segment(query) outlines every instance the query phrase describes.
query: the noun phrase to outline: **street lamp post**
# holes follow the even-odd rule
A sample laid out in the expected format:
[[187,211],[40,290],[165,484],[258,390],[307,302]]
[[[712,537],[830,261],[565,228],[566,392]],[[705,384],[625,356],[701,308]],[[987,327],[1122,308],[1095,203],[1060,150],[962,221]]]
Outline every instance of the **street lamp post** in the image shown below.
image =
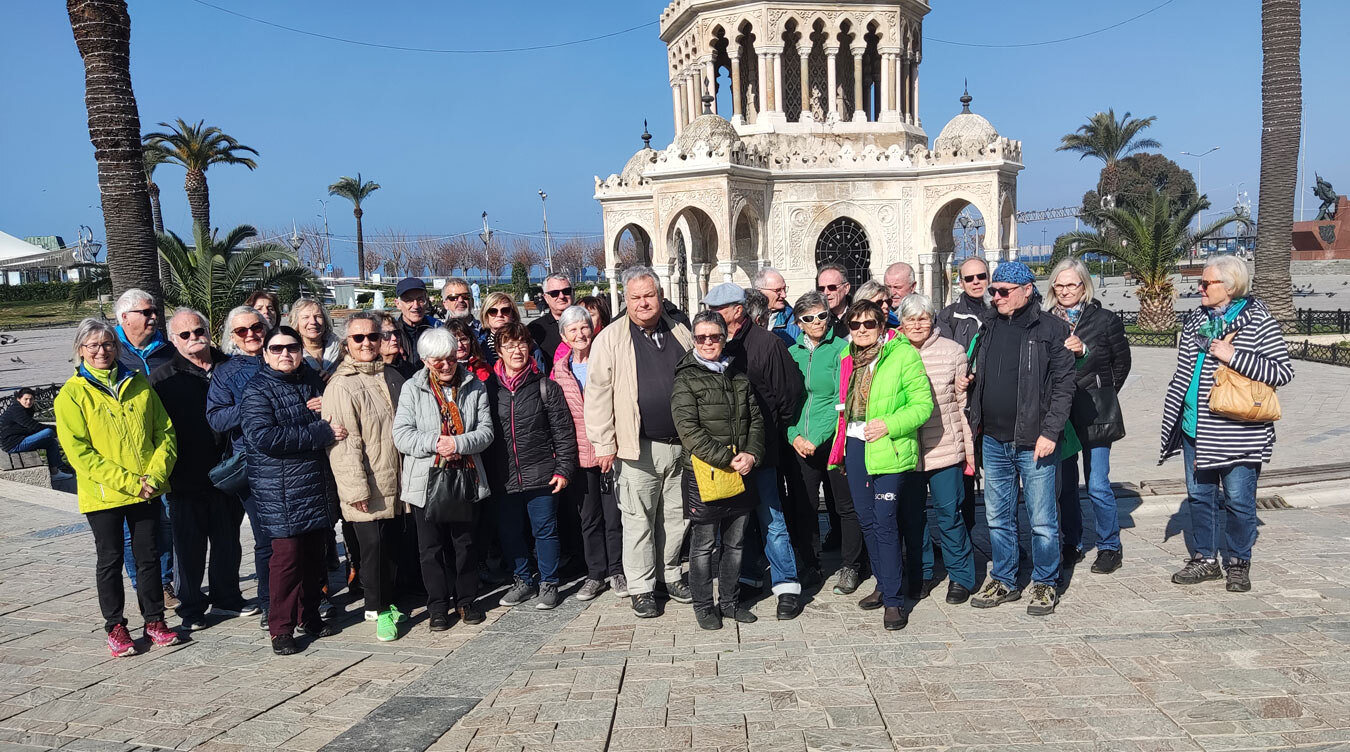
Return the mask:
[[[483,243],[485,252],[490,248],[493,236],[493,232],[490,228],[488,222],[488,213],[484,210],[482,213],[483,229],[479,236]],[[491,272],[494,273],[500,273],[500,268]],[[488,280],[490,285],[492,280]]]
[[[322,199],[317,199],[323,208],[324,236],[324,242],[322,263],[331,264],[331,249],[327,213],[327,200]],[[327,273],[327,267],[320,271]]]
[[[1203,182],[1203,158],[1209,154],[1220,149],[1220,146],[1215,146],[1205,151],[1197,153],[1182,150],[1181,155],[1190,156],[1197,158],[1197,194],[1198,198],[1203,197],[1202,180]],[[1197,215],[1197,233],[1203,226],[1203,209]]]
[[546,201],[548,196],[546,192],[539,188],[538,193],[541,199],[541,203],[543,208],[543,228],[545,237],[548,271],[551,274],[553,270],[551,239],[548,228],[547,212]]

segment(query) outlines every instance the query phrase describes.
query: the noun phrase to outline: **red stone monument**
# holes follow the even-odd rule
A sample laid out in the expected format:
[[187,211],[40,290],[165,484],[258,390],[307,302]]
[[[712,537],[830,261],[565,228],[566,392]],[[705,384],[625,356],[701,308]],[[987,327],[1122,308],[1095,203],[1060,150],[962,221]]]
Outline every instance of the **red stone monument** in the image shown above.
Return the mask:
[[1337,201],[1335,214],[1332,218],[1320,220],[1297,222],[1293,223],[1292,243],[1293,247],[1292,259],[1296,261],[1308,261],[1342,259],[1350,259],[1350,198],[1341,195]]

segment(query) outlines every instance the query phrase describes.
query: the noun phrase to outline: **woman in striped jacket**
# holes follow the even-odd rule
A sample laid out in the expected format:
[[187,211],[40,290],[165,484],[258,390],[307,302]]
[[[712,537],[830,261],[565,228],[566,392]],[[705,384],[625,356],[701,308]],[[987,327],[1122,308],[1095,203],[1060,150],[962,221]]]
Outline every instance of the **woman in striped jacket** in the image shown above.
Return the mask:
[[1258,524],[1255,506],[1256,487],[1262,463],[1270,460],[1275,440],[1274,423],[1242,422],[1210,412],[1208,405],[1215,372],[1221,364],[1253,380],[1276,387],[1290,383],[1294,374],[1279,324],[1261,301],[1247,295],[1251,279],[1245,261],[1228,255],[1209,262],[1199,283],[1203,305],[1186,317],[1179,339],[1177,367],[1165,396],[1160,463],[1179,452],[1183,455],[1192,527],[1192,558],[1172,579],[1174,583],[1188,585],[1221,578],[1219,531],[1223,510],[1227,512],[1224,552],[1228,591],[1250,591],[1249,567]]

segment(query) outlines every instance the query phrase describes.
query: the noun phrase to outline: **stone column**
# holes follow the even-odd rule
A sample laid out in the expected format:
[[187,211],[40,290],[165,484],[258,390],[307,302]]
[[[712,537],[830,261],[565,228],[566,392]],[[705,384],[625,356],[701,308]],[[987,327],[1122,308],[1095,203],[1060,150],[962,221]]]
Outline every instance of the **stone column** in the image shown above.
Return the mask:
[[913,123],[918,126],[922,125],[920,116],[919,97],[919,65],[921,61],[921,53],[916,52],[914,56],[914,60],[912,68],[912,105]]
[[878,119],[882,122],[894,122],[900,119],[896,110],[894,75],[896,54],[888,52],[882,55],[881,75],[880,88],[882,95],[881,111]]
[[863,60],[863,50],[856,49],[852,51],[854,75],[854,87],[855,109],[851,120],[856,123],[867,122],[866,105],[864,99]]
[[613,258],[607,259],[608,264],[605,271],[607,280],[609,281],[609,294],[611,306],[611,311],[619,311],[618,283],[617,270],[613,263]]
[[702,93],[701,84],[698,73],[695,71],[686,74],[687,78],[686,87],[688,91],[689,109],[689,122],[691,123],[702,114],[702,103],[701,99]]
[[685,109],[685,99],[682,82],[675,81],[671,85],[673,101],[673,109],[675,126],[674,131],[676,136],[680,135],[686,122]]
[[733,282],[734,271],[736,266],[734,262],[727,260],[717,262],[718,271],[722,276],[722,282],[726,283]]
[[757,113],[761,115],[773,109],[771,102],[768,71],[769,61],[769,53],[758,53],[756,102],[755,103]]
[[917,267],[918,281],[917,291],[928,296],[933,300],[933,277],[932,270],[936,254],[928,253],[930,254],[919,254]]
[[706,263],[692,264],[694,274],[690,281],[689,293],[690,297],[690,311],[685,312],[691,314],[699,310],[703,298],[706,294],[708,277],[714,265]]
[[[702,67],[703,71],[702,75],[704,80],[706,80],[709,91],[714,97],[712,105],[712,110],[714,114],[718,113],[718,108],[716,98],[715,89],[717,77],[715,65],[713,60],[710,56],[705,61]],[[703,95],[700,89],[700,97]],[[700,103],[700,113],[701,111],[701,101]]]
[[773,59],[773,67],[774,111],[781,114],[785,111],[783,67],[782,52],[777,52],[772,55]]
[[655,269],[661,288],[663,296],[668,296],[671,289],[671,271],[672,263],[668,263],[656,265]]
[[837,82],[837,61],[838,47],[826,48],[827,62],[827,89],[825,96],[827,103],[826,111],[829,115],[833,115],[836,119],[842,115],[837,110],[836,94]]
[[731,91],[733,115],[731,122],[736,125],[744,125],[744,119],[741,101],[742,81],[739,54],[739,49],[729,45],[728,52],[731,64]]
[[809,122],[811,109],[810,101],[811,95],[810,91],[811,85],[809,71],[809,56],[811,50],[809,46],[804,47],[798,46],[801,74],[801,110],[802,114],[799,118],[799,122]]
[[899,74],[897,84],[901,105],[901,118],[906,123],[912,123],[912,109],[910,95],[909,81],[911,66],[911,53],[907,52],[902,54],[898,66]]

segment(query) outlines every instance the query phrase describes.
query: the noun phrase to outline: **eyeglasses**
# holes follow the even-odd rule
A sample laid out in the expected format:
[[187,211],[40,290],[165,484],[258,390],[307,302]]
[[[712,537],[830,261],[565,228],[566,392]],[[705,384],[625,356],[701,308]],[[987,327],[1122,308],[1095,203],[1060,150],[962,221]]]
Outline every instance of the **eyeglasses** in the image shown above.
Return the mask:
[[693,336],[694,341],[700,345],[721,343],[724,339],[724,335],[720,334],[697,334]]
[[801,323],[808,324],[819,322],[825,322],[829,320],[828,314],[824,313],[818,313],[816,314],[807,314],[799,316],[798,319]]
[[261,335],[266,333],[267,327],[261,323],[257,323],[248,327],[239,327],[232,330],[233,335],[242,339],[247,334],[251,332],[257,335]]
[[1057,283],[1053,285],[1053,286],[1056,291],[1070,291],[1079,288],[1083,286],[1081,282],[1075,283],[1063,283],[1065,284]]
[[775,288],[765,287],[757,288],[762,292],[768,293],[772,292],[780,296],[786,296],[786,286],[785,286]]
[[276,355],[284,353],[293,354],[298,354],[301,350],[303,346],[299,343],[291,343],[287,344],[276,344],[268,345],[267,349],[269,353]]
[[384,336],[382,333],[372,333],[368,334],[364,333],[356,333],[348,335],[349,339],[356,344],[362,344],[368,339],[374,343],[380,342]]
[[854,320],[849,322],[848,326],[851,331],[857,331],[861,329],[872,330],[877,329],[879,325],[878,321],[871,319],[865,320]]
[[561,296],[571,297],[573,294],[573,287],[566,287],[558,290],[546,291],[545,294],[554,298]]
[[817,292],[829,292],[833,293],[840,289],[844,285],[838,284],[832,284],[830,285],[818,285],[816,288]]
[[528,352],[530,348],[526,342],[520,341],[514,341],[500,344],[498,349],[503,352]]
[[193,329],[194,330],[178,332],[177,335],[180,339],[186,341],[190,339],[204,337],[207,333],[207,329],[200,327]]
[[988,280],[988,273],[978,273],[971,275],[964,275],[961,279],[966,283],[972,283],[978,280]]
[[1000,288],[994,287],[996,288],[991,288],[990,293],[993,297],[1006,297],[1011,296],[1011,294],[1019,288],[1017,287],[1012,287]]
[[96,342],[94,343],[86,343],[81,345],[82,348],[91,351],[97,351],[101,350],[108,351],[114,351],[117,346],[115,342]]
[[904,319],[901,323],[904,327],[919,328],[925,326],[931,326],[932,321],[928,316],[924,315],[925,316],[912,317]]
[[486,310],[486,314],[489,316],[509,316],[515,310],[510,307],[494,307]]
[[459,293],[457,294],[443,296],[446,301],[451,301],[472,302],[472,295],[469,293]]
[[1202,279],[1197,282],[1199,288],[1202,290],[1206,290],[1209,286],[1214,285],[1219,285],[1223,284],[1222,280],[1208,280]]
[[159,310],[154,307],[129,311],[126,313],[135,313],[147,318],[155,317],[159,315]]

